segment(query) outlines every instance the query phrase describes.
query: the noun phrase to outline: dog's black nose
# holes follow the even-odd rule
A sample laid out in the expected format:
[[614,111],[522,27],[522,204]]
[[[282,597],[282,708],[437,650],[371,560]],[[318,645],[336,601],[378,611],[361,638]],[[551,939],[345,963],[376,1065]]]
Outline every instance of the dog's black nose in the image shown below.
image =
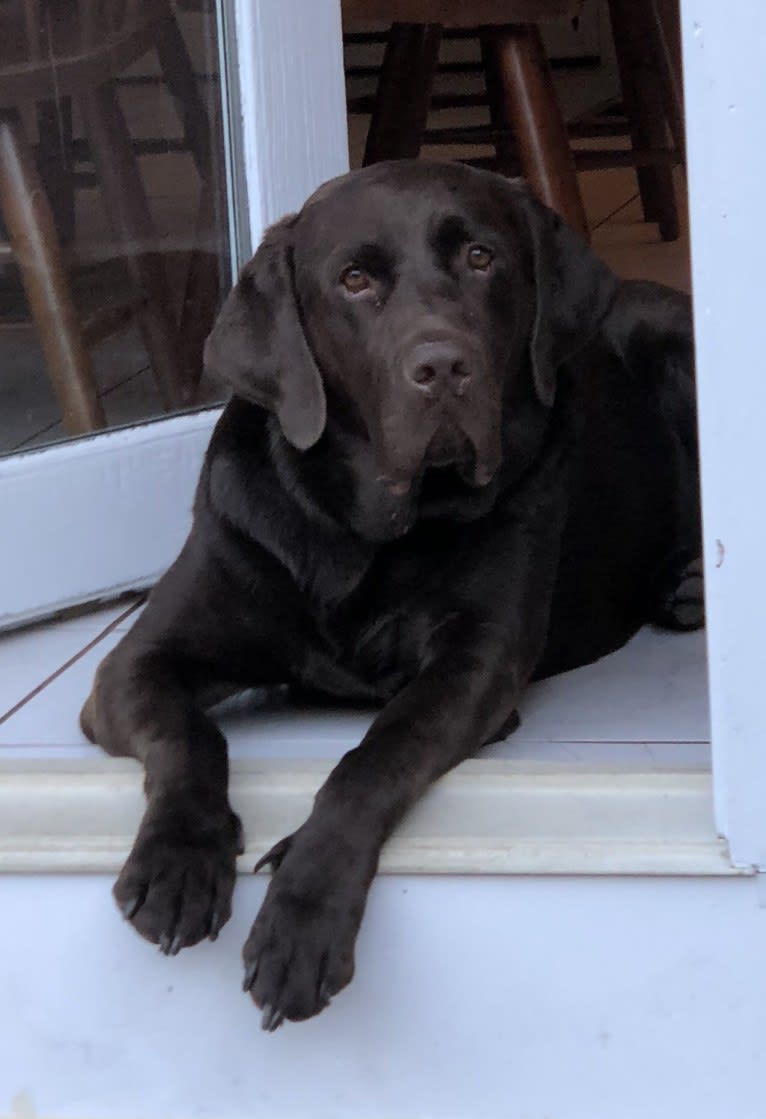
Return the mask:
[[455,343],[447,341],[430,341],[420,343],[413,348],[406,365],[405,374],[411,382],[423,391],[432,394],[442,391],[450,391],[459,396],[465,392],[471,377],[465,354]]

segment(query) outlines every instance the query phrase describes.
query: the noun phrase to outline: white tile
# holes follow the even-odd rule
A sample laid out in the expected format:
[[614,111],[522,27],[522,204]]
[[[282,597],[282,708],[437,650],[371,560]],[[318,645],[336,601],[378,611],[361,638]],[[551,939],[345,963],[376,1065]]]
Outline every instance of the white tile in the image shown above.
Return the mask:
[[266,711],[260,715],[253,711],[222,715],[218,721],[227,738],[232,757],[266,758],[275,756],[289,758],[337,759],[348,750],[357,745],[375,717],[375,709],[286,709]]
[[[100,634],[117,617],[126,610],[125,603],[64,621],[46,623],[0,636],[0,717]],[[0,727],[0,742],[5,724]]]
[[[95,670],[99,662],[121,637],[121,633],[115,630],[106,635],[91,649],[80,657],[0,726],[0,748],[5,756],[8,747],[83,747],[88,743],[79,729],[78,718],[80,709],[89,693]],[[46,630],[39,634],[38,647],[55,669],[59,667],[76,651],[83,648],[92,637],[103,631],[103,625],[89,637],[88,632],[69,622],[50,631]],[[24,645],[24,658],[35,658],[35,643],[33,639]],[[34,634],[23,635],[32,639]]]
[[88,639],[83,637],[82,630],[61,632],[57,629],[40,631],[36,629],[33,633],[28,631],[3,636],[0,640],[0,716],[6,712],[22,699],[86,643]]
[[709,720],[706,671],[706,647],[704,631],[681,635],[647,628],[641,630],[624,648],[592,665],[537,683],[530,688],[521,706],[522,725],[515,736],[518,743],[526,741],[563,742],[619,742],[648,743],[709,741]]

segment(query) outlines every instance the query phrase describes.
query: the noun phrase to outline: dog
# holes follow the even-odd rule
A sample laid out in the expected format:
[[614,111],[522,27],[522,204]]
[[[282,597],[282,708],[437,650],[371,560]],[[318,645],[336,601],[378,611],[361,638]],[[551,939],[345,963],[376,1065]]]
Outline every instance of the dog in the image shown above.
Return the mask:
[[318,1014],[353,977],[355,941],[382,845],[416,799],[441,775],[518,725],[517,707],[528,681],[583,665],[619,648],[646,622],[686,630],[703,624],[692,325],[688,298],[658,284],[620,281],[587,245],[520,182],[457,164],[399,161],[359,170],[326,183],[295,213],[271,227],[225,303],[205,347],[206,369],[234,390],[214,431],[199,480],[190,536],[131,630],[101,664],[80,720],[85,734],[111,754],[133,756],[144,764],[147,807],[134,846],[113,890],[120,911],[139,933],[170,955],[217,933],[230,915],[236,856],[243,851],[241,824],[228,802],[227,742],[206,710],[222,695],[249,687],[283,685],[382,707],[366,735],[334,768],[305,823],[261,858],[274,873],[244,950],[245,982],[268,1030]]

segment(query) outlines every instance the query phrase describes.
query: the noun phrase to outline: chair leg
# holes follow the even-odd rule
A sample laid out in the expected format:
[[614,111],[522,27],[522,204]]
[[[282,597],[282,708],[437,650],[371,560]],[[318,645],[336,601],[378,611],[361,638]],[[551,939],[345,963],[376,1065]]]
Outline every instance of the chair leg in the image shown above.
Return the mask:
[[650,0],[655,18],[659,23],[665,38],[668,52],[670,67],[672,71],[680,103],[683,108],[683,74],[680,11],[680,0]]
[[219,275],[220,255],[201,246],[202,237],[214,226],[215,212],[214,198],[215,182],[208,178],[202,181],[196,228],[195,247],[190,256],[180,324],[180,337],[183,361],[196,395],[203,372],[203,353],[205,341],[212,327],[218,308],[221,284]]
[[37,111],[39,138],[38,168],[51,206],[60,242],[66,246],[73,240],[75,229],[75,198],[72,118],[72,103],[70,97],[62,97],[57,100],[47,100],[38,104]]
[[186,139],[200,177],[200,195],[195,233],[195,246],[191,253],[182,308],[179,334],[184,367],[196,394],[202,373],[204,342],[211,329],[217,312],[220,292],[219,255],[200,243],[216,225],[217,199],[225,196],[222,168],[214,161],[210,122],[188,51],[172,9],[168,3],[167,17],[158,30],[156,47],[162,72],[182,123]]
[[418,158],[425,132],[432,88],[443,30],[439,24],[400,24],[391,27],[378,82],[378,86],[363,160],[364,166],[387,159]]
[[[541,200],[560,214],[570,225],[587,238],[588,229],[574,161],[565,125],[557,100],[549,66],[538,27],[532,23],[489,28],[482,32],[482,48],[492,120],[499,129],[511,129],[516,138],[523,174]],[[507,174],[507,152],[502,143],[497,146],[498,169]]]
[[106,419],[98,397],[94,375],[69,287],[51,210],[17,113],[0,114],[0,210],[22,278],[25,293],[39,336],[53,388],[61,407],[63,424],[69,434],[81,434],[106,427]]
[[145,295],[145,305],[139,313],[139,323],[165,408],[169,409],[187,406],[193,402],[194,388],[187,376],[182,363],[171,294],[162,258],[156,247],[157,239],[138,166],[131,145],[130,135],[112,83],[107,82],[92,91],[80,102],[96,171],[103,191],[108,215],[117,240],[121,244],[134,286]]
[[[662,93],[652,61],[656,51],[646,11],[632,0],[609,0],[609,8],[624,102],[634,148],[668,148],[668,131]],[[672,169],[667,166],[654,165],[637,169],[637,177],[646,221],[658,221],[662,240],[675,240],[680,234],[680,225]]]
[[183,126],[185,138],[200,175],[204,178],[210,173],[211,159],[211,133],[208,115],[186,45],[172,10],[168,4],[166,19],[157,28],[156,48],[162,72]]
[[649,10],[646,16],[654,45],[653,56],[656,60],[665,113],[673,142],[685,160],[685,137],[683,83],[679,7],[678,0],[649,0]]

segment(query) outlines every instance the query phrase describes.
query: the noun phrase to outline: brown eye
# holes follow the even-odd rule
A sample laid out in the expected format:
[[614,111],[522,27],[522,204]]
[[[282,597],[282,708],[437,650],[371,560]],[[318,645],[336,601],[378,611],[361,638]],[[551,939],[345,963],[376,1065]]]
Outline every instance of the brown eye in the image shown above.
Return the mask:
[[467,258],[469,266],[473,269],[479,271],[486,271],[489,267],[494,257],[492,250],[480,244],[474,244],[469,246],[467,253]]
[[344,270],[340,277],[340,281],[349,293],[356,295],[370,288],[371,285],[369,276],[361,269],[355,266],[350,266]]

